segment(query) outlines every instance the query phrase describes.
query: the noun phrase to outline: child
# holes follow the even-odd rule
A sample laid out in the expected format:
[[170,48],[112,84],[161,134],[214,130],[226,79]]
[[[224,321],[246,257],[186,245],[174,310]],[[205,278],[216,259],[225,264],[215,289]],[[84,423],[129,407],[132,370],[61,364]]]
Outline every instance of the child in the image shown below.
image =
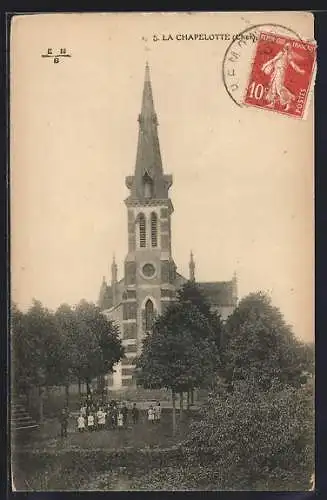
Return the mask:
[[148,421],[152,423],[154,422],[154,410],[152,405],[151,404],[148,410]]
[[105,413],[101,407],[100,407],[97,413],[97,420],[99,430],[104,429],[105,425]]
[[157,402],[157,403],[154,410],[155,410],[155,421],[158,423],[160,423],[161,415],[161,409],[160,402]]
[[122,429],[124,424],[123,415],[121,411],[118,412],[117,420],[117,424],[119,429]]
[[94,415],[93,413],[89,413],[87,419],[88,429],[89,431],[93,431],[94,430],[95,422]]
[[84,432],[85,430],[85,418],[83,414],[82,413],[78,416],[77,421],[78,431],[80,432]]

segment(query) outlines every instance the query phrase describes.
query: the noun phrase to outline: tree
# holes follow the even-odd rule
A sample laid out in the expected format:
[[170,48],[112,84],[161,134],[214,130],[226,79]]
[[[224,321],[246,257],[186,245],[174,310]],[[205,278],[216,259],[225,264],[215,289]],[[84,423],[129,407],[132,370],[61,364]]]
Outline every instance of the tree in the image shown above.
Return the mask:
[[295,337],[291,329],[286,323],[279,309],[273,306],[269,297],[260,292],[251,294],[241,300],[238,306],[227,320],[226,327],[226,336],[223,357],[226,377],[231,381],[242,379],[248,380],[252,379],[256,381],[262,389],[268,390],[273,380],[278,380],[286,384],[298,384],[303,370],[303,355],[301,351],[301,344]]
[[76,342],[78,338],[78,327],[74,310],[67,304],[61,304],[55,312],[55,318],[60,339],[61,353],[61,380],[66,389],[66,404],[68,407],[69,399],[69,384],[75,377],[76,369],[75,362],[77,354],[78,346]]
[[33,304],[26,313],[20,312],[15,305],[12,310],[12,330],[13,348],[12,352],[13,370],[13,378],[18,391],[23,391],[28,394],[29,388],[34,385],[39,388],[40,402],[39,414],[41,422],[43,417],[43,391],[46,387],[57,384],[62,377],[61,348],[60,340],[56,323],[52,312],[46,308],[42,306],[41,302],[33,300]]
[[177,300],[181,303],[190,301],[193,305],[199,309],[199,310],[205,317],[210,318],[212,317],[211,308],[209,303],[203,293],[200,287],[193,281],[187,281],[177,292]]
[[303,377],[304,370],[313,373],[314,357],[313,346],[297,340],[278,309],[272,306],[270,299],[262,293],[254,293],[243,299],[227,321],[226,334],[222,356],[222,368],[223,378],[217,377],[207,403],[201,410],[201,419],[192,425],[188,438],[182,443],[183,466],[154,474],[143,479],[148,484],[160,485],[162,489],[180,488],[183,484],[192,489],[209,487],[213,489],[268,490],[301,490],[308,489],[314,465],[314,420],[313,377]]
[[207,469],[207,475],[222,489],[234,489],[295,490],[308,488],[311,474],[314,469],[314,430],[313,385],[311,381],[299,387],[284,385],[278,380],[273,380],[269,391],[262,391],[260,386],[244,381],[235,382],[233,391],[222,396],[216,392],[212,393],[206,405],[202,410],[202,419],[192,426],[190,436],[184,443],[188,450],[190,467],[199,463]]
[[27,393],[28,389],[32,384],[35,379],[35,374],[37,370],[37,367],[32,365],[30,340],[27,335],[26,320],[26,315],[19,310],[17,306],[13,303],[11,310],[11,372],[12,388],[14,392],[22,393]]
[[223,325],[221,317],[219,313],[215,311],[213,311],[209,302],[205,296],[201,288],[196,283],[192,281],[188,281],[178,290],[177,295],[177,299],[179,303],[190,303],[200,311],[208,320],[210,324],[211,328],[206,331],[206,334],[211,336],[211,337],[215,342],[218,348],[220,348],[222,343],[223,333]]
[[119,336],[119,329],[112,321],[107,319],[95,305],[82,301],[74,310],[66,304],[61,305],[54,315],[38,301],[34,300],[32,305],[27,312],[22,314],[14,304],[12,310],[12,358],[14,386],[19,392],[23,391],[27,393],[30,386],[38,386],[40,394],[40,417],[41,421],[43,411],[42,400],[43,388],[55,385],[65,385],[67,400],[69,383],[73,377],[86,382],[89,388],[91,380],[98,376],[103,376],[112,370],[114,365],[123,355],[123,350]]
[[153,388],[164,387],[172,390],[173,408],[173,432],[175,432],[176,425],[175,414],[175,395],[201,385],[208,375],[214,371],[218,357],[217,347],[209,331],[211,326],[207,318],[190,302],[181,302],[169,306],[164,314],[158,317],[153,326],[153,331],[147,335],[143,343],[143,349],[136,366],[140,369],[139,379],[144,387]]
[[114,322],[104,316],[99,308],[93,304],[82,300],[76,307],[74,313],[75,319],[69,328],[72,369],[76,377],[86,383],[89,391],[91,382],[95,377],[103,376],[113,370],[113,366],[123,357],[124,352],[119,335],[119,328]]
[[[223,323],[220,314],[212,309],[210,304],[199,285],[193,281],[188,281],[177,291],[177,300],[181,303],[190,303],[200,311],[207,319],[211,327],[204,332],[205,335],[209,335],[209,338],[215,342],[219,353],[222,347],[223,341]],[[213,379],[213,373],[208,373],[207,379],[202,381],[202,386],[210,386]],[[188,403],[188,408],[190,404],[190,394],[192,397],[193,402],[193,391],[187,391]],[[219,374],[220,367],[221,369],[219,356],[215,368]]]
[[300,343],[299,344],[299,352],[300,364],[304,375],[309,376],[313,376],[315,371],[315,355],[314,344],[311,342],[302,342]]
[[53,313],[48,309],[43,306],[41,302],[34,300],[32,306],[28,311],[26,317],[27,321],[26,326],[29,338],[33,340],[33,355],[36,363],[37,371],[37,381],[36,385],[47,386],[56,385],[60,383],[62,379],[61,348],[61,340],[58,334],[58,330]]

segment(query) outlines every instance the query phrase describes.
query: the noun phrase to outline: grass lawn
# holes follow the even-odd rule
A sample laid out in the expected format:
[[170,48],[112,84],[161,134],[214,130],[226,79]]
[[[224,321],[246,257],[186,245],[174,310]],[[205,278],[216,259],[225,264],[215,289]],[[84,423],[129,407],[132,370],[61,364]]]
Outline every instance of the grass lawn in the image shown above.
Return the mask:
[[92,432],[86,431],[80,434],[77,430],[76,418],[72,417],[69,419],[68,432],[67,438],[60,438],[60,425],[58,419],[47,420],[39,429],[21,435],[17,434],[13,439],[13,449],[36,450],[34,451],[77,448],[84,449],[118,449],[128,447],[141,448],[145,447],[162,446],[166,447],[174,444],[185,436],[189,425],[190,420],[194,419],[194,413],[190,416],[185,411],[183,421],[180,421],[179,412],[177,412],[177,432],[175,437],[172,436],[172,412],[168,409],[163,409],[161,423],[148,423],[145,412],[141,411],[139,422],[134,425],[129,418],[126,428],[120,429],[114,429],[96,430]]
[[127,477],[146,473],[152,458],[141,461],[141,455],[146,457],[149,451],[157,454],[172,447],[180,442],[188,432],[190,422],[196,418],[196,413],[184,414],[182,421],[177,417],[177,434],[172,437],[172,414],[170,409],[163,409],[161,423],[153,424],[147,421],[145,413],[141,412],[139,422],[134,426],[130,421],[125,429],[113,429],[81,433],[77,431],[75,418],[70,418],[67,438],[60,438],[60,426],[58,420],[46,421],[41,429],[31,432],[29,436],[16,436],[13,440],[12,452],[13,466],[13,473],[16,490],[55,490],[94,489],[101,488],[102,483],[98,478],[105,476],[106,489],[127,489],[128,483]]

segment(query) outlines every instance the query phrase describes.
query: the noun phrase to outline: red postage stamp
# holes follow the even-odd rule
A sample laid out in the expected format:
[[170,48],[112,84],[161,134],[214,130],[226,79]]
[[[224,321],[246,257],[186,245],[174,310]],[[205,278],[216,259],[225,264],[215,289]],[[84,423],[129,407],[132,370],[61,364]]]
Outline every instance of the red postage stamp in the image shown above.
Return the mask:
[[258,40],[252,65],[251,71],[244,98],[244,104],[278,112],[303,119],[308,105],[316,64],[316,44],[285,36],[271,33],[261,32]]

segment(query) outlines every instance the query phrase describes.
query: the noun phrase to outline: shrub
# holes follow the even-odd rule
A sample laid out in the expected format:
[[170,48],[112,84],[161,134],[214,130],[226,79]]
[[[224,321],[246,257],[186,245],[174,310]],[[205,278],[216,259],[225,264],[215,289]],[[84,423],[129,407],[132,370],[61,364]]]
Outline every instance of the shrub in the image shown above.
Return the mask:
[[308,489],[311,474],[314,469],[314,437],[313,384],[309,383],[299,388],[286,386],[272,385],[270,392],[264,392],[245,382],[235,384],[233,393],[212,394],[203,411],[202,420],[192,427],[191,435],[185,443],[189,453],[190,463],[205,465],[209,470],[214,462],[214,470],[219,472],[219,484],[221,489],[249,489],[302,490]]

